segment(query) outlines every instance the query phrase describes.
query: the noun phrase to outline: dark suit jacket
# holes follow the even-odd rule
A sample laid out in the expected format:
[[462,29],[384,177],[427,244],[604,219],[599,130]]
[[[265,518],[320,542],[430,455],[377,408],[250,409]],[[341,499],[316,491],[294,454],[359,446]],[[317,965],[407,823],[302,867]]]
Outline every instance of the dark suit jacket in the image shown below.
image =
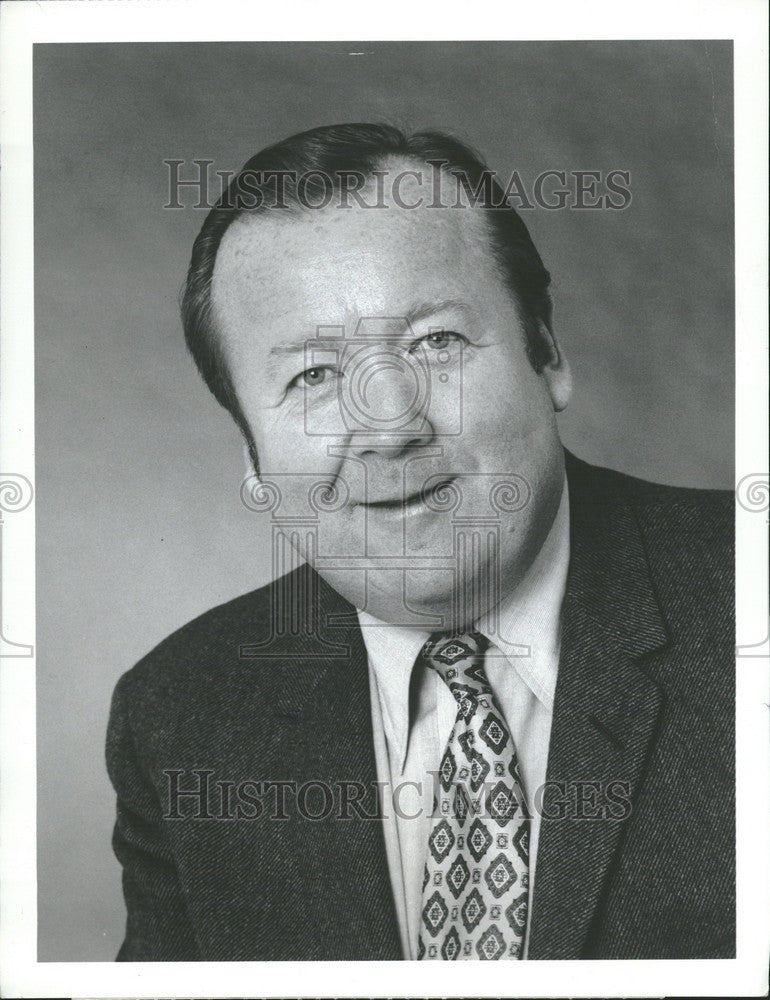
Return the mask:
[[[121,960],[399,959],[401,955],[384,845],[372,784],[376,780],[366,654],[353,609],[305,566],[281,580],[210,611],[173,634],[119,680],[114,696],[107,743],[108,771],[119,796],[114,848],[123,866],[128,919]],[[567,455],[571,516],[571,556],[563,615],[563,637],[548,763],[547,819],[543,819],[531,916],[530,959],[734,957],[735,953],[733,504],[731,494],[660,486],[587,465]],[[229,805],[219,782],[247,781],[357,782],[360,806],[313,820],[306,815],[329,812],[311,794],[303,816],[291,791],[284,792],[286,819],[271,818],[280,793],[273,787],[256,814],[257,786],[243,786]],[[584,818],[596,809],[560,808],[576,782],[624,782],[632,808]],[[207,798],[173,798],[172,789],[206,789]]]

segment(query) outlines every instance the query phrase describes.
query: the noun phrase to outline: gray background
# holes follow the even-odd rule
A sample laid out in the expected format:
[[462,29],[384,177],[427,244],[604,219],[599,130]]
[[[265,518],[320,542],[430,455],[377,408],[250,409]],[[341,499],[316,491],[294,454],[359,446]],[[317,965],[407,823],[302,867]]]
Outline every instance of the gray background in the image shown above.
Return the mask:
[[37,45],[35,56],[38,765],[39,956],[41,960],[112,960],[121,940],[124,918],[118,866],[109,846],[115,804],[102,759],[110,693],[119,675],[166,634],[200,612],[269,580],[269,526],[241,506],[238,492],[244,467],[238,433],[207,393],[184,352],[175,301],[203,212],[163,210],[168,197],[166,159],[212,158],[220,169],[236,169],[260,147],[293,132],[333,121],[384,119],[408,126],[449,128],[482,150],[492,167],[506,175],[516,168],[529,186],[543,169],[630,170],[633,201],[627,211],[525,211],[524,217],[554,279],[555,323],[577,378],[574,399],[561,424],[565,443],[581,457],[648,478],[683,485],[730,487],[733,481],[732,43],[690,41],[583,43],[348,43]]

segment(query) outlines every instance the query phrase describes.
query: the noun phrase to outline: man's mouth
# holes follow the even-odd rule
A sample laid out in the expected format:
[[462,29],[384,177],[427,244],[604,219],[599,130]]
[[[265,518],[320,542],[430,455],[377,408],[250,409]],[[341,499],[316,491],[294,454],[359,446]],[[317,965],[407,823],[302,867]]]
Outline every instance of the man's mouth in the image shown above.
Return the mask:
[[422,487],[409,495],[393,497],[375,501],[361,502],[357,505],[368,511],[387,517],[402,518],[414,516],[421,513],[441,508],[437,499],[441,493],[454,479],[450,478],[438,482],[426,490]]

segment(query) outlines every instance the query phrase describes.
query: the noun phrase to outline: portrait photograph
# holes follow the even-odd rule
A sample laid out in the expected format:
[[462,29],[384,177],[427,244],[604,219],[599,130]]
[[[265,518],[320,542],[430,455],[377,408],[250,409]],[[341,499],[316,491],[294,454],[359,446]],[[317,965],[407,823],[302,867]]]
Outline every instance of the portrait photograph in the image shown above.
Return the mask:
[[292,3],[270,29],[235,4],[220,35],[214,5],[163,3],[77,14],[82,30],[56,12],[3,18],[18,41],[18,101],[4,128],[4,234],[2,614],[5,929],[6,995],[164,996],[297,995],[729,995],[760,995],[768,957],[766,336],[759,293],[766,279],[766,193],[746,182],[767,168],[743,136],[765,134],[762,95],[745,102],[764,66],[756,5],[713,4],[706,27],[550,32],[469,29],[424,17],[418,31],[376,32]]

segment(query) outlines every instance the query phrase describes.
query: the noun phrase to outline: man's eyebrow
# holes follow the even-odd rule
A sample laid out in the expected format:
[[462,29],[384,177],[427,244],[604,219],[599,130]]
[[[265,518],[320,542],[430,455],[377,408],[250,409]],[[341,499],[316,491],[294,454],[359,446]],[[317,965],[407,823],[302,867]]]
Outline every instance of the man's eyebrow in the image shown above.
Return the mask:
[[271,348],[269,352],[271,356],[286,354],[295,354],[304,353],[308,345],[312,342],[314,338],[308,338],[298,342],[276,345]]
[[274,345],[269,351],[268,359],[266,367],[270,377],[276,377],[281,370],[281,359],[293,356],[306,356],[308,345],[308,339],[291,343]]
[[[460,312],[469,313],[471,309],[469,304],[460,299],[453,298],[414,303],[403,315],[395,315],[389,318],[395,322],[402,321],[406,324],[410,325],[437,314],[453,309]],[[304,355],[318,337],[309,337],[304,340],[275,345],[269,351],[269,356],[296,355]]]
[[430,317],[438,313],[453,309],[460,312],[466,313],[470,313],[471,309],[470,305],[461,299],[452,298],[433,301],[427,301],[414,304],[405,314],[404,319],[411,324]]

